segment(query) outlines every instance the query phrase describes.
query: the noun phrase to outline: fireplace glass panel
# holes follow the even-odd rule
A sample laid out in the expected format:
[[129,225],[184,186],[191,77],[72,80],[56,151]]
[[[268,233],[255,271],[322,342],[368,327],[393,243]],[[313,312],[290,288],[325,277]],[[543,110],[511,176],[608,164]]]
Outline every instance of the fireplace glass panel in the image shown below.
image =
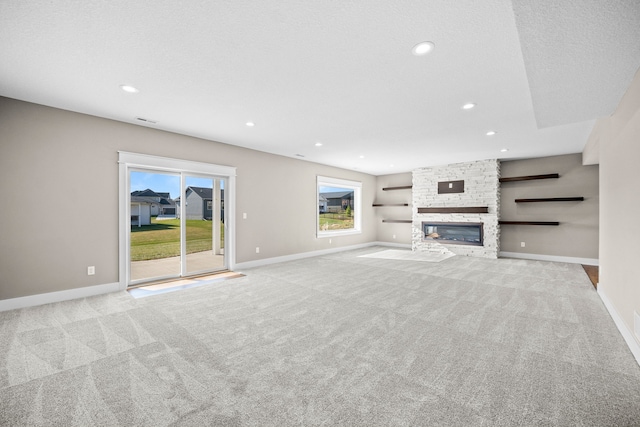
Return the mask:
[[428,241],[434,240],[439,243],[469,245],[483,246],[483,223],[462,223],[440,222],[422,222],[423,236],[423,240]]

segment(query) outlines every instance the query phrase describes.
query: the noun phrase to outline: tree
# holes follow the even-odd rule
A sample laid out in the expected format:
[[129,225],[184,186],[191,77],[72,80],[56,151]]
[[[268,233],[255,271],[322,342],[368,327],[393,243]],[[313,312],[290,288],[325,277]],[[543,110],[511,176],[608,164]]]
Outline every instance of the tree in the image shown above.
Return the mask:
[[346,215],[348,216],[352,216],[352,210],[350,205],[348,205],[345,211]]

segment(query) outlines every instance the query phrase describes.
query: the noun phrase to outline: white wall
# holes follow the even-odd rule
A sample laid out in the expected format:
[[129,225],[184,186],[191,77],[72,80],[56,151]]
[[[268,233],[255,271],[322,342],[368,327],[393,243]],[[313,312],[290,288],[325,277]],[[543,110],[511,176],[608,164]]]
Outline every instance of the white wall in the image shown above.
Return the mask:
[[[605,296],[613,310],[613,314],[618,316],[628,332],[627,337],[634,340],[636,347],[640,348],[640,337],[634,333],[634,312],[640,314],[640,274],[638,268],[640,257],[640,247],[637,240],[640,235],[640,198],[639,194],[640,182],[640,70],[612,116],[599,122],[599,128],[594,130],[599,135],[600,159],[600,270],[598,292]],[[640,360],[640,353],[635,356]]]
[[130,207],[131,216],[138,216],[138,220],[134,222],[133,220],[131,221],[132,225],[140,226],[145,225],[150,225],[151,221],[151,208],[149,204],[145,203],[131,203],[131,209]]

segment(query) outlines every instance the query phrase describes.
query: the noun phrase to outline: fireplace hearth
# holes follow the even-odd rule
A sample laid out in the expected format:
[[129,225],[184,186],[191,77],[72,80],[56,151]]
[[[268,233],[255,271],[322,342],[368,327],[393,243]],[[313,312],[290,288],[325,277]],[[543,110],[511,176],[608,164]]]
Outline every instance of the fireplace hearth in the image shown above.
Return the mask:
[[466,222],[462,223],[458,222],[422,222],[423,241],[433,241],[438,243],[447,244],[464,245],[483,246],[483,223],[478,223]]

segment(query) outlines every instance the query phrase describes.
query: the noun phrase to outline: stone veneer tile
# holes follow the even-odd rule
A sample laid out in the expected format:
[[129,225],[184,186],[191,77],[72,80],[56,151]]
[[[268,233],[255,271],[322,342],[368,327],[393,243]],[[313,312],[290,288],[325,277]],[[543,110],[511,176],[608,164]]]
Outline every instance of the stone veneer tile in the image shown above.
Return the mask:
[[[417,169],[413,171],[412,207],[413,211],[412,238],[412,249],[420,251],[441,252],[450,251],[456,254],[461,255],[494,258],[498,258],[500,232],[498,221],[500,194],[499,178],[500,174],[500,162],[496,159],[486,160]],[[446,244],[423,241],[421,225],[423,221],[446,222],[483,222],[484,234],[484,246],[473,246]],[[454,207],[488,206],[489,214],[417,214],[417,207]],[[465,193],[443,194],[438,194],[437,189],[439,181],[465,180]]]

